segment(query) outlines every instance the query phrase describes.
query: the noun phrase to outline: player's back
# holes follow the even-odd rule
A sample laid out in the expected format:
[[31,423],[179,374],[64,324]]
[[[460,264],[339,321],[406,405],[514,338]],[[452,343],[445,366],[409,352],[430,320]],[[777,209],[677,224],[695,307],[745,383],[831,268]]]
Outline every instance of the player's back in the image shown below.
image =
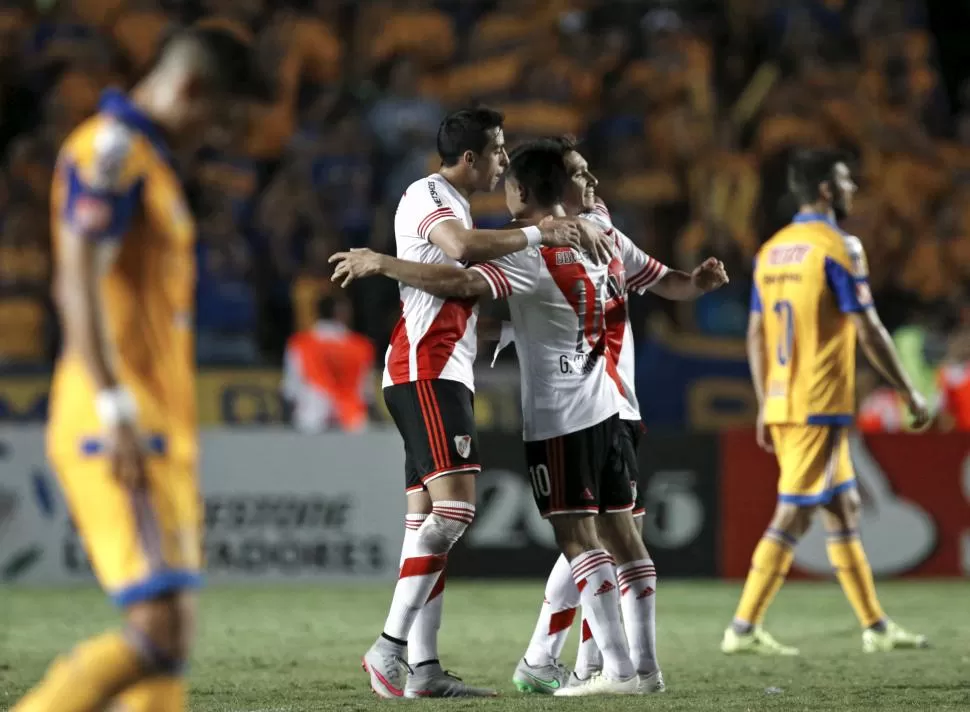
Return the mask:
[[837,425],[851,422],[855,407],[855,328],[847,313],[865,309],[872,301],[865,281],[866,267],[861,245],[857,238],[846,234],[823,215],[801,214],[762,246],[756,258],[751,310],[762,312],[767,361],[765,372],[765,422],[771,424],[798,424]]
[[525,440],[540,440],[582,430],[615,415],[624,405],[624,389],[617,369],[616,354],[610,351],[606,319],[611,302],[621,296],[609,279],[615,270],[623,271],[622,263],[598,264],[575,249],[544,247],[527,249],[515,257],[521,262],[534,261],[535,287],[531,293],[513,294],[509,297],[509,307],[516,334],[516,343],[523,388],[522,398]]
[[[465,299],[443,299],[403,284],[400,288],[402,315],[393,332],[387,353],[383,387],[419,380],[441,379],[457,381],[474,391],[473,365],[477,352],[476,330],[478,310],[476,301]],[[469,202],[442,175],[435,173],[412,183],[402,197],[395,215],[396,254],[398,258],[422,263],[460,266],[429,239],[432,230],[443,222],[456,219],[467,229],[473,228]]]
[[[66,230],[82,232],[87,238],[117,242],[117,257],[100,279],[105,335],[121,383],[134,395],[139,408],[139,424],[156,448],[165,450],[169,456],[194,461],[197,455],[192,317],[195,277],[194,250],[195,228],[179,181],[160,133],[121,93],[108,92],[98,114],[79,126],[65,141],[58,157],[52,190],[52,229],[55,257],[55,282],[59,299],[63,300],[57,255]],[[55,368],[50,404],[49,449],[67,456],[102,447],[96,438],[101,428],[95,412],[95,387],[74,345],[67,342]]]

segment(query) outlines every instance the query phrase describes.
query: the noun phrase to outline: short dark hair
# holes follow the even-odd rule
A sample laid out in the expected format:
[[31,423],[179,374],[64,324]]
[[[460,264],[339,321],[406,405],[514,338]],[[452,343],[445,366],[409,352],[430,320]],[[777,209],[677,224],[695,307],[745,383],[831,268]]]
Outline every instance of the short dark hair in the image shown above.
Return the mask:
[[795,197],[800,205],[816,202],[820,198],[819,185],[824,182],[834,180],[835,168],[838,163],[845,163],[849,160],[843,153],[832,150],[800,150],[791,157],[788,168],[788,186],[790,191]]
[[544,139],[557,145],[564,154],[573,151],[577,151],[580,142],[575,136],[568,134],[551,137]]
[[448,114],[440,124],[437,135],[437,150],[442,162],[445,166],[455,166],[467,150],[481,155],[489,140],[488,131],[502,128],[505,116],[500,112],[484,107],[469,109],[464,109]]
[[234,98],[264,101],[272,100],[274,93],[268,80],[258,67],[252,43],[228,29],[215,26],[194,27],[174,29],[165,39],[157,54],[157,62],[163,61],[168,52],[179,46],[195,46],[200,51],[207,81],[212,91]]
[[516,148],[511,155],[508,172],[525,190],[528,198],[543,207],[548,207],[560,202],[563,198],[570,179],[565,165],[563,148],[557,140],[545,139],[526,143]]

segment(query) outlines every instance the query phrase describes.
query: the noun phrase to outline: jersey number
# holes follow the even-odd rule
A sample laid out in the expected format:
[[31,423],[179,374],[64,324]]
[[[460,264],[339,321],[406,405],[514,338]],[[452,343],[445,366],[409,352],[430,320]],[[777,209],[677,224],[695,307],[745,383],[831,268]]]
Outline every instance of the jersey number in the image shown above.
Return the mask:
[[[598,342],[605,328],[606,279],[593,286],[588,280],[577,280],[573,288],[574,306],[578,319],[579,324],[576,336],[576,353],[585,353],[587,342],[594,344]],[[595,291],[592,308],[593,312],[588,324],[588,289],[591,285]]]
[[792,356],[794,341],[794,315],[792,303],[786,300],[776,302],[773,309],[779,320],[780,334],[776,352],[777,361],[782,366],[786,366],[789,362]]
[[530,468],[529,469],[533,491],[536,498],[547,497],[551,494],[551,486],[549,472],[546,465],[541,464]]

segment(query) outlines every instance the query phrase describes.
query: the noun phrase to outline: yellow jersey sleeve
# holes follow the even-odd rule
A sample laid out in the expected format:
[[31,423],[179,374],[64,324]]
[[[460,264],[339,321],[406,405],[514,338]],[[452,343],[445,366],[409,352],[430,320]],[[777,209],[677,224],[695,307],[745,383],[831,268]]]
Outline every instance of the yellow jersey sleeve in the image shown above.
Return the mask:
[[874,305],[868,280],[868,267],[864,249],[861,242],[856,236],[842,235],[840,240],[833,240],[831,248],[827,250],[825,261],[825,272],[826,282],[834,297],[840,311],[844,313],[862,312]]
[[141,199],[145,179],[143,153],[139,138],[129,127],[109,117],[97,117],[87,124],[78,129],[65,145],[59,158],[58,180],[62,181],[59,221],[62,227],[92,240],[120,240],[130,228]]

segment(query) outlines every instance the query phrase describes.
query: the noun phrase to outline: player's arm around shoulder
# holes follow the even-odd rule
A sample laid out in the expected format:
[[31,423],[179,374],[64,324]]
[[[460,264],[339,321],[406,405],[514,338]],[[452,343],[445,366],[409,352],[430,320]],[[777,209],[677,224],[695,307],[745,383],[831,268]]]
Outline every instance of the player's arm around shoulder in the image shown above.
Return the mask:
[[488,282],[480,272],[449,265],[422,263],[389,256],[364,248],[333,254],[328,261],[335,266],[331,281],[345,288],[358,279],[378,275],[382,275],[409,286],[442,298],[471,298],[488,296],[491,292]]

